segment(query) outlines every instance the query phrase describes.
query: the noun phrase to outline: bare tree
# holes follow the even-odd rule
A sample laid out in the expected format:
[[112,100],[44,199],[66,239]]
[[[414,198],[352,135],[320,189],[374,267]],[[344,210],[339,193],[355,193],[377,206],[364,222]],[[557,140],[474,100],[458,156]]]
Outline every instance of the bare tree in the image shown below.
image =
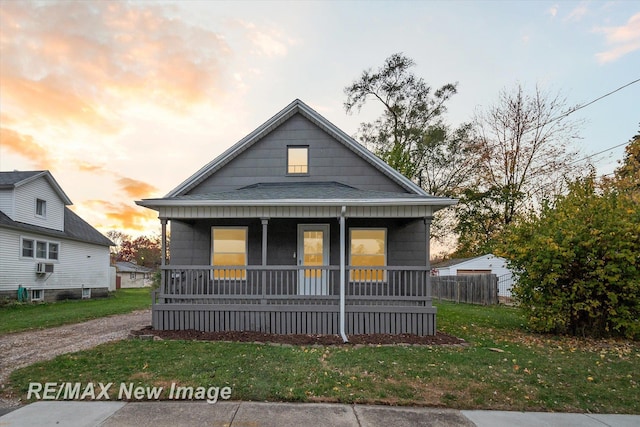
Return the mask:
[[[489,242],[493,236],[527,210],[536,210],[547,200],[551,200],[565,191],[568,182],[580,174],[584,167],[576,159],[578,152],[574,145],[581,122],[573,120],[568,116],[574,109],[566,107],[566,100],[558,94],[553,95],[544,92],[537,86],[532,94],[526,93],[520,84],[512,90],[501,90],[497,103],[477,112],[474,121],[476,151],[479,155],[475,185],[464,194],[458,217],[458,230],[462,246],[467,248],[465,253],[488,249],[478,242]],[[492,229],[490,235],[485,232]]]
[[576,158],[578,152],[572,144],[579,138],[578,133],[580,122],[567,118],[572,109],[566,106],[566,100],[558,94],[551,95],[536,87],[532,94],[525,94],[522,85],[517,85],[511,92],[501,91],[498,102],[484,111],[477,111],[474,122],[478,132],[477,149],[480,154],[480,176],[485,188],[501,190],[503,195],[502,219],[507,225],[522,208],[554,197],[565,190],[567,179],[574,176],[579,167]]

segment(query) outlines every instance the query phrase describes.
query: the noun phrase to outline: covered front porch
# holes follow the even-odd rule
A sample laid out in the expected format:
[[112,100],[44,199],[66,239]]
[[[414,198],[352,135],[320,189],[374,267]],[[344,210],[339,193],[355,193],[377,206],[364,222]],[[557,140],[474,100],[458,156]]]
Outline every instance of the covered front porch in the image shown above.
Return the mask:
[[[170,264],[163,258],[161,286],[153,295],[153,327],[157,329],[194,329],[204,331],[255,331],[280,334],[339,334],[347,342],[349,334],[406,334],[429,335],[436,333],[436,310],[431,301],[429,236],[432,216],[437,209],[453,204],[453,200],[426,196],[354,190],[345,186],[316,184],[299,186],[300,195],[295,198],[277,198],[281,191],[280,187],[267,187],[268,198],[264,200],[248,198],[249,189],[223,195],[184,196],[171,199],[145,200],[139,204],[158,210],[162,226],[163,253],[167,253],[167,224],[171,225]],[[330,190],[345,197],[325,198]]]

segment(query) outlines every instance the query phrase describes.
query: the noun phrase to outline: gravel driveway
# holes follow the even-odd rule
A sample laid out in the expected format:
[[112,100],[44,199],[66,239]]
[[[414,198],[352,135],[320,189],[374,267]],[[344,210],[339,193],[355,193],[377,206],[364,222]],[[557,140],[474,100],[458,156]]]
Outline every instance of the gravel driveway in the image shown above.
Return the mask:
[[[139,310],[131,313],[100,318],[80,323],[45,329],[9,334],[0,336],[0,387],[4,389],[4,384],[13,370],[41,361],[52,359],[60,354],[69,353],[94,347],[102,343],[126,338],[131,330],[138,329],[151,324],[151,310]],[[8,402],[0,399],[0,406],[16,404],[18,402]]]

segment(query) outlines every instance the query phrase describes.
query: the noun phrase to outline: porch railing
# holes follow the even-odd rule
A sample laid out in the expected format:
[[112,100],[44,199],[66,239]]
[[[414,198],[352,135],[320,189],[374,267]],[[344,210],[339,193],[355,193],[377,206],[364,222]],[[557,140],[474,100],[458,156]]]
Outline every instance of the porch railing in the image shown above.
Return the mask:
[[[338,334],[340,330],[339,300],[341,272],[338,266],[189,266],[171,265],[162,268],[161,287],[153,293],[152,326],[158,329],[194,329],[204,331],[256,331],[280,334]],[[431,305],[430,277],[424,267],[399,267],[395,266],[368,268],[349,266],[345,272],[345,328],[347,334],[368,334],[375,333],[433,335],[436,330],[436,308]]]
[[[286,303],[293,304],[297,301],[332,304],[338,302],[340,289],[340,270],[338,266],[193,266],[171,265],[162,268],[162,276],[160,288],[156,294],[155,303],[175,303],[180,302],[203,303],[241,300],[245,303]],[[367,268],[348,266],[346,270],[345,285],[345,294],[349,302],[354,303],[358,301],[394,303],[408,302],[431,302],[431,289],[428,272],[424,267],[410,266],[392,266]]]

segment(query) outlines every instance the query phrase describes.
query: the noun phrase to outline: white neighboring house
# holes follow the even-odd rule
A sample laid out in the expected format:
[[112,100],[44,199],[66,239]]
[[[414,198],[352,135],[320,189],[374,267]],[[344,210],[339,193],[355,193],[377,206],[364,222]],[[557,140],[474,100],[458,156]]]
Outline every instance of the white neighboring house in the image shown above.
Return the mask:
[[453,259],[434,264],[432,269],[436,271],[438,276],[482,274],[494,274],[498,277],[499,293],[499,297],[511,297],[511,289],[514,281],[512,271],[508,268],[506,259],[492,254],[487,254],[478,257],[461,259]]
[[152,285],[153,281],[152,277],[154,270],[150,268],[135,264],[136,263],[123,261],[115,263],[117,277],[120,283],[120,288],[135,288],[148,287]]
[[0,297],[37,301],[50,301],[74,298],[88,298],[107,295],[110,282],[110,265],[109,248],[113,243],[67,207],[71,202],[49,171],[15,171],[0,173]]

